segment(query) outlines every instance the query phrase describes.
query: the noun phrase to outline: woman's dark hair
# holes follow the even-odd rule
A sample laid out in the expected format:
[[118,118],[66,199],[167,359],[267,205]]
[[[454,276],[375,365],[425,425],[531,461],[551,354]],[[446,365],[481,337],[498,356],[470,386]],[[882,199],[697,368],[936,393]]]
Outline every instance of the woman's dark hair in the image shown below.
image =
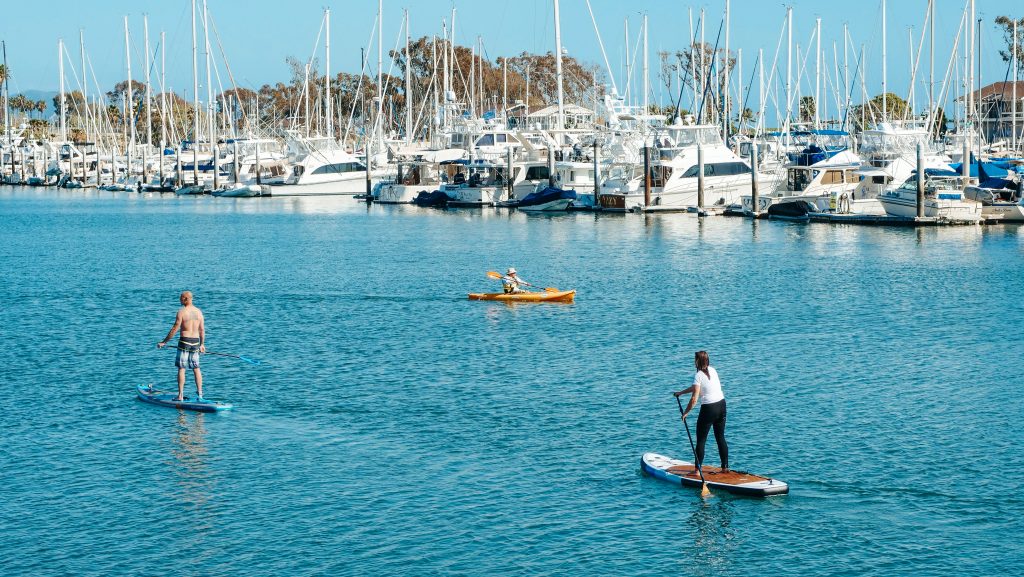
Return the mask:
[[710,373],[708,369],[710,364],[708,352],[702,350],[695,353],[695,362],[696,368],[700,371],[704,372],[707,377],[710,378]]

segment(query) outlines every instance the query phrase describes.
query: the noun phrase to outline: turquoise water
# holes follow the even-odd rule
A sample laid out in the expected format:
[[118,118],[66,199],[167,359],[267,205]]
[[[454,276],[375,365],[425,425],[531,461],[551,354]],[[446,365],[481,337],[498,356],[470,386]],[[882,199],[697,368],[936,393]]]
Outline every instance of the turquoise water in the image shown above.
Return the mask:
[[[450,211],[363,205],[349,199],[235,199],[147,197],[126,193],[40,191],[0,187],[0,271],[5,289],[0,336],[8,346],[0,395],[3,471],[0,553],[4,575],[713,575],[1018,574],[1024,564],[1022,436],[1024,229],[1010,226],[912,230],[797,224],[677,215],[532,216],[513,212]],[[756,500],[717,493],[711,498],[640,475],[639,457],[648,450],[685,458],[690,450],[670,392],[689,384],[694,349],[709,349],[729,402],[731,465],[789,481],[790,495]],[[136,402],[136,383],[174,387],[173,353],[153,347],[171,325],[180,289],[192,289],[207,318],[209,349],[261,358],[263,367],[209,356],[203,358],[206,397],[231,400],[236,410],[219,415],[187,414]],[[483,273],[511,265],[536,285],[580,289],[575,305],[504,305],[465,300],[465,293],[497,288]]]

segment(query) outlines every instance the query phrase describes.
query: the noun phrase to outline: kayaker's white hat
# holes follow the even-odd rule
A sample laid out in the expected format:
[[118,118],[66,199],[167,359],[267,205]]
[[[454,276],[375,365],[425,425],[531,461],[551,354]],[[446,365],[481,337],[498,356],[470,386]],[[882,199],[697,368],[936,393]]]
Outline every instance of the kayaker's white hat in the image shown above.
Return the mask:
[[507,269],[507,274],[516,274],[516,269],[511,267]]

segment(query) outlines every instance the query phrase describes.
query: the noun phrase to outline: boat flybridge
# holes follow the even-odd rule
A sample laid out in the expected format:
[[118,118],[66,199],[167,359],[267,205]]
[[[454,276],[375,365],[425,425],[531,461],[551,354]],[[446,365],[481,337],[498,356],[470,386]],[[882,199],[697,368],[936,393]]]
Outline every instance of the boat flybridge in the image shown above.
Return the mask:
[[447,177],[445,163],[467,159],[467,152],[461,149],[424,150],[411,157],[397,161],[397,174],[395,179],[384,181],[374,188],[374,201],[384,204],[411,204],[423,192],[428,193],[439,189]]
[[[774,193],[759,196],[757,211],[762,213],[767,211],[770,206],[784,202],[805,201],[812,203],[819,212],[870,214],[881,215],[885,213],[876,196],[857,196],[856,190],[862,178],[858,172],[862,163],[860,157],[846,146],[845,138],[849,137],[848,133],[839,131],[812,131],[823,133],[815,136],[825,137],[808,143],[802,151],[789,153],[784,167],[786,179]],[[742,195],[741,202],[744,213],[753,213],[752,195]]]
[[[880,123],[875,129],[862,131],[860,139],[861,143],[859,150],[863,163],[856,173],[862,179],[852,194],[857,203],[880,198],[894,188],[902,185],[917,172],[917,145],[921,144],[925,171],[949,171],[951,159],[935,148],[926,129],[896,127],[889,123]],[[887,214],[893,214],[887,207],[883,207]]]
[[[645,182],[642,164],[617,164],[612,166],[601,188],[600,203],[603,209],[612,211],[665,210],[688,210],[698,206],[698,144],[703,152],[704,170],[704,206],[725,206],[738,202],[744,193],[749,194],[751,189],[751,169],[748,163],[724,145],[717,125],[685,125],[677,124],[658,129],[654,136],[655,144],[650,161],[651,197],[650,205],[645,206],[644,190]],[[758,174],[760,190],[768,193],[775,188],[776,178],[769,174]]]
[[300,136],[290,131],[287,137],[288,158],[292,161],[292,172],[282,183],[270,186],[270,195],[275,196],[337,195],[355,195],[366,192],[367,169],[364,162],[343,148],[335,138],[327,136],[309,137]]

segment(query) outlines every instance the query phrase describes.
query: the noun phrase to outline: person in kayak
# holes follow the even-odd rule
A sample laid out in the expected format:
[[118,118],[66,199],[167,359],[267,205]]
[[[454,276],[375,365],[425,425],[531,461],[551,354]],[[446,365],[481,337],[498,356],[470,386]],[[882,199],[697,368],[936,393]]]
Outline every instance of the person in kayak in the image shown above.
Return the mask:
[[518,294],[524,292],[520,286],[534,286],[517,276],[517,273],[515,269],[510,267],[507,270],[506,276],[502,277],[503,289],[505,294]]
[[174,324],[164,339],[156,344],[158,348],[163,348],[170,340],[176,332],[180,331],[175,360],[175,365],[178,370],[177,376],[178,394],[176,401],[184,401],[184,389],[186,368],[192,368],[194,376],[199,400],[203,400],[202,379],[199,361],[199,355],[205,352],[205,325],[203,313],[193,303],[193,294],[189,291],[183,291],[178,298],[182,306],[177,312]]
[[720,458],[721,472],[728,471],[728,448],[725,436],[726,420],[726,403],[719,378],[715,369],[710,366],[709,356],[706,351],[699,351],[694,354],[696,371],[693,383],[689,388],[672,393],[677,398],[688,392],[691,396],[682,417],[684,424],[687,415],[694,407],[699,397],[701,405],[696,427],[697,436],[695,449],[697,464],[703,466],[705,446],[709,431],[713,427]]

